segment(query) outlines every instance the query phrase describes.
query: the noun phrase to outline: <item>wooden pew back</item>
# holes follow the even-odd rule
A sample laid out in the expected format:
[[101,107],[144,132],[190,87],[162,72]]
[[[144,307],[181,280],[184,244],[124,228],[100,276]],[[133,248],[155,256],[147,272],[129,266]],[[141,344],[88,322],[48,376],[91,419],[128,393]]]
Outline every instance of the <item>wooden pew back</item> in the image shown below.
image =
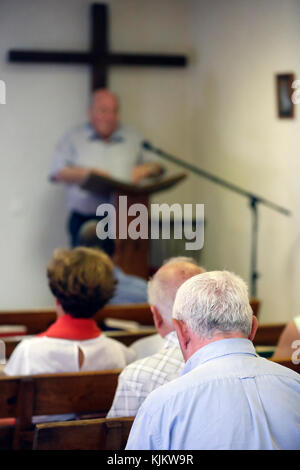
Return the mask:
[[112,402],[117,383],[120,370],[112,371],[88,372],[73,373],[47,374],[33,376],[27,379],[32,381],[34,389],[33,392],[33,402],[32,415],[38,415],[67,413],[100,412],[105,412],[109,410]]
[[258,318],[259,316],[261,303],[259,299],[255,298],[251,298],[250,300],[250,304],[254,315],[255,316]]
[[126,445],[134,417],[127,417],[125,418],[95,419],[86,420],[44,424],[38,424],[35,428],[33,450],[123,450]]
[[[111,406],[117,385],[120,369],[111,371],[47,374],[22,377],[0,377],[0,418],[15,417],[16,423],[14,431],[13,444],[13,449],[26,448],[31,448],[33,436],[32,416],[74,413],[95,413],[105,416]],[[0,434],[4,438],[5,432],[2,427]],[[11,434],[11,428],[7,429],[7,433]]]
[[[41,424],[36,426],[33,448],[37,450],[124,450],[134,418],[126,418],[100,419],[57,423]],[[288,360],[279,360],[273,361],[300,373],[300,364],[295,364]]]
[[0,377],[0,418],[8,418],[16,416],[17,410],[17,404],[19,391],[20,381],[19,377]]
[[[48,309],[25,310],[13,311],[0,311],[0,325],[25,325],[27,329],[27,335],[34,335],[46,330],[56,319],[56,314],[55,309]],[[152,315],[149,304],[129,304],[127,305],[109,305],[105,307],[96,314],[94,318],[99,323],[103,322],[106,318],[134,321],[146,326],[154,326]],[[155,330],[149,331],[141,331],[131,332],[107,332],[107,335],[114,338],[128,346],[134,341],[150,334],[155,333]],[[23,337],[11,337],[4,339],[6,347],[6,359],[8,359],[17,345]],[[260,300],[252,298],[250,302],[254,315],[259,316]],[[254,344],[262,344],[260,341]],[[270,343],[262,343],[267,345]]]
[[[27,328],[27,335],[34,335],[46,330],[56,319],[56,312],[54,308],[49,308],[47,309],[34,309],[22,310],[0,311],[0,325],[25,325]],[[108,318],[133,321],[140,323],[142,325],[153,326],[154,324],[152,315],[149,304],[143,304],[113,305],[107,305],[96,314],[94,318],[99,323]],[[254,315],[259,316],[260,300],[252,298],[250,302]]]
[[105,332],[106,336],[107,336],[120,342],[126,346],[129,346],[134,342],[145,337],[150,336],[157,333],[157,331],[154,326],[153,328],[125,331],[107,331]]
[[275,359],[277,360],[270,359],[271,361],[276,363],[293,370],[298,373],[300,374],[300,363],[296,364],[292,362],[290,358],[284,358],[282,359]]
[[154,324],[153,317],[150,308],[149,304],[144,303],[142,304],[114,305],[107,305],[97,313],[94,318],[99,323],[100,323],[107,318],[111,318],[116,319],[132,321],[136,322],[142,325],[146,325],[153,326]]
[[253,341],[254,345],[258,345],[275,346],[277,345],[279,338],[283,330],[286,325],[285,323],[281,323],[279,324],[263,324],[259,325],[254,339]]
[[[48,309],[0,311],[0,325],[25,325],[27,328],[27,334],[32,335],[40,333],[48,328],[56,319],[56,312],[54,308],[52,309]],[[130,304],[126,305],[107,305],[97,313],[94,317],[97,323],[100,323],[107,318],[111,318],[134,321],[144,325],[154,326],[154,324],[152,315],[149,304]]]
[[56,319],[56,311],[53,309],[36,309],[38,310],[30,309],[32,310],[0,311],[0,325],[22,325],[26,326],[28,335],[32,335],[40,333],[48,328]]

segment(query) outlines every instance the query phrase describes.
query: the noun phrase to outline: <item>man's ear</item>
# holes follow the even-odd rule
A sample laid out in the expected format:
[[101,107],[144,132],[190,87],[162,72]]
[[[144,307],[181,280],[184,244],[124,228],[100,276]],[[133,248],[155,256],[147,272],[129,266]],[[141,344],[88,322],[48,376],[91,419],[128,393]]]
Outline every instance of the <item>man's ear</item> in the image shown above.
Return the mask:
[[155,326],[158,331],[163,323],[163,320],[161,315],[158,310],[156,306],[150,306],[153,317]]
[[189,343],[190,343],[190,336],[189,331],[186,325],[186,323],[181,320],[178,320],[173,318],[173,324],[176,331],[181,349],[184,357],[185,357],[185,352],[187,351]]
[[258,321],[255,315],[253,315],[252,320],[252,327],[251,332],[248,338],[248,340],[249,338],[252,342],[254,338],[258,327]]

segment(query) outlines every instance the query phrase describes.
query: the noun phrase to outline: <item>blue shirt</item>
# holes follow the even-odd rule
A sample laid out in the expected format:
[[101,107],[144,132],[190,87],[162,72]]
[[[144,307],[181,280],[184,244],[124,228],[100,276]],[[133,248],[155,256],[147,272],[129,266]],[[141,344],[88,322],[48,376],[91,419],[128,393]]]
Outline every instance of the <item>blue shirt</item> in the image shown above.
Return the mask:
[[[125,181],[130,181],[131,173],[134,166],[156,160],[156,158],[148,152],[146,157],[142,150],[142,138],[134,131],[128,128],[120,127],[115,131],[108,142],[103,140],[95,131],[90,122],[76,127],[67,133],[61,140],[56,148],[49,177],[53,181],[56,174],[64,168],[68,166],[76,166],[101,169],[107,172],[114,178]],[[77,184],[66,184],[67,194],[67,203],[69,211],[76,211],[82,214],[90,215],[95,214],[98,206],[103,203],[113,202],[111,194],[107,192],[102,195],[92,193],[83,189]]]
[[225,450],[232,449],[239,450],[300,449],[300,375],[293,371],[256,355],[252,342],[242,338],[232,338],[213,342],[200,349],[187,361],[181,377],[159,388],[150,394],[140,409],[134,422],[129,438],[126,449],[175,450]]
[[115,266],[114,269],[114,275],[118,282],[115,293],[113,297],[109,302],[109,304],[120,304],[143,303],[147,303],[147,284],[145,280],[136,276],[126,274],[119,268]]

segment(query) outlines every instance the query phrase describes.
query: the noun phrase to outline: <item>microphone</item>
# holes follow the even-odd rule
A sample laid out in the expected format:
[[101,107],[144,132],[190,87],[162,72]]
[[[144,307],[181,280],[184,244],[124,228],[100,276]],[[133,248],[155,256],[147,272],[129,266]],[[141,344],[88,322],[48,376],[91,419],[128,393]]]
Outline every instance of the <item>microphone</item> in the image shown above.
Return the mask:
[[153,146],[150,142],[146,141],[143,141],[142,144],[142,148],[146,150],[153,151],[155,150]]

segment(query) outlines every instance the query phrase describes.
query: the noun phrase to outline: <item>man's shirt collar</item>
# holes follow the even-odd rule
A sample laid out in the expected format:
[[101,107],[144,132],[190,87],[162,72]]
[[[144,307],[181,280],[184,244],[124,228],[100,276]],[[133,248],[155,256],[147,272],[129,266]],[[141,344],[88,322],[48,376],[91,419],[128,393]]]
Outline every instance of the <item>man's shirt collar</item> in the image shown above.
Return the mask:
[[189,372],[201,364],[220,357],[228,355],[237,354],[243,354],[257,356],[255,349],[252,342],[248,339],[244,338],[229,338],[216,341],[208,344],[201,348],[197,351],[189,358],[184,367],[181,376]]
[[171,331],[164,337],[165,341],[165,343],[163,347],[166,348],[174,347],[179,347],[179,343],[177,335],[175,331]]
[[[122,127],[120,126],[119,125],[110,137],[109,142],[115,142],[113,143],[122,142],[124,139],[124,137],[122,133]],[[98,134],[94,128],[91,123],[87,123],[88,137],[91,140],[103,140],[99,134]]]

